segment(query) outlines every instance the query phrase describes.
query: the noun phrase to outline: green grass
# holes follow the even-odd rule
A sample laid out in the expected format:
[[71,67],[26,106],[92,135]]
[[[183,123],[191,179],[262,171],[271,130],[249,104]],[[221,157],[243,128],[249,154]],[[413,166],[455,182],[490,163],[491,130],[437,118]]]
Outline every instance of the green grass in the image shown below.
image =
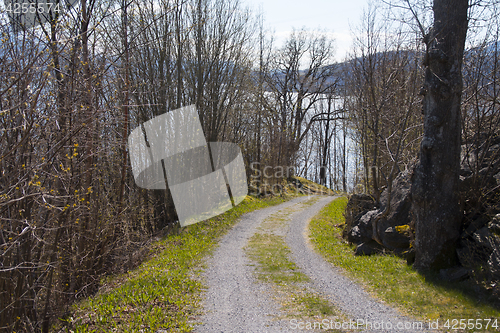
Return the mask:
[[330,316],[335,314],[334,310],[330,303],[326,300],[320,297],[313,295],[306,295],[299,298],[299,302],[305,306],[307,313],[306,313],[308,317],[319,317]]
[[282,237],[277,235],[269,234],[256,233],[251,238],[246,249],[250,258],[259,263],[259,269],[257,274],[258,278],[266,282],[272,282],[279,285],[286,285],[297,282],[308,282],[309,278],[298,270],[298,268],[289,258],[290,250],[286,245]]
[[209,220],[185,227],[177,234],[173,234],[152,245],[151,252],[152,258],[141,264],[138,268],[123,275],[107,279],[98,294],[74,305],[71,317],[60,322],[58,329],[75,332],[155,332],[161,328],[170,332],[189,332],[193,330],[193,322],[199,310],[202,292],[205,287],[197,277],[201,271],[204,257],[213,251],[220,237],[234,225],[242,214],[284,202],[287,198],[258,199],[248,196],[245,200],[235,208]]
[[393,255],[353,256],[353,247],[346,243],[341,237],[344,220],[343,214],[347,201],[347,197],[340,197],[324,208],[316,217],[312,219],[309,226],[311,240],[316,249],[328,261],[334,265],[343,269],[346,275],[361,283],[370,293],[400,309],[402,312],[422,320],[438,320],[441,325],[449,319],[498,319],[500,325],[500,309],[488,301],[478,288],[471,280],[458,283],[447,283],[440,281],[434,276],[425,276],[418,273],[406,264],[406,260]]

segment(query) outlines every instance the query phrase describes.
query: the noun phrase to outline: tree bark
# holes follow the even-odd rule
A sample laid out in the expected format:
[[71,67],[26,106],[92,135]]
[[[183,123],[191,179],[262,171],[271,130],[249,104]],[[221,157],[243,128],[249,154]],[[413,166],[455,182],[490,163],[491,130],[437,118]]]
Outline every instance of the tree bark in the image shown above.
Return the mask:
[[424,38],[427,48],[424,64],[426,68],[424,87],[421,92],[423,94],[424,132],[420,150],[420,160],[414,174],[412,191],[413,199],[413,212],[416,224],[415,249],[416,256],[414,267],[419,270],[432,270],[454,266],[456,262],[456,243],[458,239],[461,220],[458,190],[461,129],[460,107],[462,88],[462,79],[461,68],[468,22],[468,0],[435,0],[433,5],[434,17],[434,26]]

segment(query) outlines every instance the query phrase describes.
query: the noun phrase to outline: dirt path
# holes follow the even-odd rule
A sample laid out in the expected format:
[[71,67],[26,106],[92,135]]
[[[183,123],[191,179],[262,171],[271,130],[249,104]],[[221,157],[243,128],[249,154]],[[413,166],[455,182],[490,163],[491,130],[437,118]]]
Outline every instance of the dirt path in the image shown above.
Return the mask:
[[[282,204],[257,211],[244,215],[239,223],[222,239],[218,248],[208,261],[205,276],[208,287],[203,304],[205,313],[200,319],[201,324],[195,328],[195,332],[237,332],[241,333],[280,332],[296,332],[302,318],[296,318],[295,325],[289,320],[275,320],[281,316],[280,306],[275,303],[270,286],[256,279],[254,275],[255,264],[246,256],[244,248],[261,223],[271,215],[279,211],[294,210],[287,219],[286,230],[286,241],[292,252],[290,259],[296,263],[300,270],[311,278],[311,284],[315,290],[342,310],[352,321],[361,320],[369,321],[374,325],[392,326],[392,329],[374,329],[375,332],[410,332],[418,330],[396,330],[398,323],[410,322],[410,319],[399,316],[397,312],[369,296],[361,287],[344,277],[333,267],[322,259],[308,244],[305,234],[308,221],[319,212],[321,208],[332,201],[335,197],[321,197],[311,205],[306,204],[312,197],[301,197]],[[354,330],[352,322],[349,328],[353,331],[363,331],[364,326],[359,326]]]
[[[292,252],[292,259],[300,268],[303,272],[311,278],[314,288],[342,310],[345,314],[355,322],[372,324],[373,331],[380,332],[422,332],[413,319],[401,316],[397,311],[373,298],[358,285],[342,275],[339,270],[328,263],[314,250],[308,240],[307,231],[308,222],[315,213],[332,200],[325,198],[320,200],[310,208],[293,215],[289,224],[290,228],[286,238],[287,243]],[[358,326],[360,328],[369,328],[368,324]]]

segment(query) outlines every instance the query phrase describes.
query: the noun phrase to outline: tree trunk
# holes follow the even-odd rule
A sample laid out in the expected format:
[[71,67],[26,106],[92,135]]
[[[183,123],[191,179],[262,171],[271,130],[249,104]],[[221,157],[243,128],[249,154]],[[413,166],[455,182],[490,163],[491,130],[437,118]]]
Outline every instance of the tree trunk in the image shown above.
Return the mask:
[[[327,186],[326,178],[328,165],[327,164],[329,153],[329,148],[330,139],[329,141],[330,133],[330,117],[331,109],[332,97],[333,96],[329,95],[327,101],[328,99],[328,104],[327,117],[325,125],[325,131],[324,144],[322,148],[321,164],[320,169],[320,185]],[[334,149],[335,147],[335,141],[334,143]]]
[[435,0],[433,5],[434,17],[434,27],[423,40],[428,45],[424,63],[426,67],[425,80],[423,90],[424,134],[420,150],[420,161],[415,171],[412,190],[413,200],[413,212],[416,224],[415,252],[416,250],[415,269],[424,270],[451,267],[456,263],[456,243],[458,239],[461,220],[458,190],[461,124],[460,109],[462,86],[461,68],[468,22],[467,16],[468,0]]

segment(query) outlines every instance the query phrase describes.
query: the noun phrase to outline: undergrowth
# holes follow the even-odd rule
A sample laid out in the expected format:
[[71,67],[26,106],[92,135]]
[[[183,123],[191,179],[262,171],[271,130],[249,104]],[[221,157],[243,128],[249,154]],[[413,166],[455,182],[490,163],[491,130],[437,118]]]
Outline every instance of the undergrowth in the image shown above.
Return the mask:
[[291,197],[275,197],[261,200],[247,195],[244,201],[234,208],[218,216],[205,221],[185,227],[175,234],[168,235],[150,247],[151,259],[143,263],[136,269],[125,274],[106,279],[96,295],[74,305],[72,315],[60,320],[53,331],[66,332],[163,332],[189,332],[193,330],[193,322],[199,310],[199,304],[204,287],[197,277],[200,273],[204,257],[213,251],[219,238],[231,228],[242,214],[284,202]]

